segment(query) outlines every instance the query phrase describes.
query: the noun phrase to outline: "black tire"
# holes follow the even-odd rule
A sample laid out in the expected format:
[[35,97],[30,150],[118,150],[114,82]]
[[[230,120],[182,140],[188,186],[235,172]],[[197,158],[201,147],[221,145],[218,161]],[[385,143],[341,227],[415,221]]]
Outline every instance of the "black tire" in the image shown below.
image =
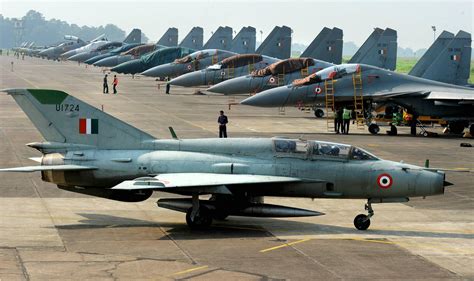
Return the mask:
[[201,205],[199,212],[193,221],[192,217],[191,219],[192,208],[189,208],[186,213],[186,222],[189,227],[193,229],[198,229],[207,227],[211,225],[212,221],[212,217],[209,211],[206,207],[202,206]]
[[356,216],[354,220],[354,226],[359,230],[366,230],[369,228],[370,224],[370,220],[367,215],[363,214],[360,214]]
[[448,125],[449,127],[450,132],[454,134],[462,134],[465,128],[465,124],[462,122],[453,122]]
[[380,130],[380,127],[376,124],[370,124],[368,128],[369,132],[374,135],[378,134]]
[[319,109],[315,109],[314,112],[315,117],[320,118],[324,117],[324,112],[323,110],[318,108]]

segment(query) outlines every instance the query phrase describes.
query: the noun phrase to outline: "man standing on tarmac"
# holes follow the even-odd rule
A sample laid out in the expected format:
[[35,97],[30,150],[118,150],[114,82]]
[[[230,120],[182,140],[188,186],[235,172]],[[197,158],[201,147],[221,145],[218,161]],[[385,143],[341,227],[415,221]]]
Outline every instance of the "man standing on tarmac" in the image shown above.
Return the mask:
[[344,107],[342,116],[343,122],[343,134],[347,134],[349,133],[350,119],[351,121],[352,111],[348,109],[346,108],[348,107]]
[[114,75],[113,84],[113,94],[117,94],[117,90],[116,88],[118,84],[118,79],[116,75]]
[[220,112],[220,116],[218,117],[219,131],[219,138],[227,138],[226,124],[228,123],[228,119],[226,115],[224,115],[224,111],[221,110]]
[[335,121],[335,130],[336,134],[342,133],[343,135],[344,131],[342,115],[343,115],[343,111],[342,107],[339,107],[336,109],[334,123]]
[[104,94],[108,94],[108,83],[107,79],[108,75],[106,74],[103,79],[103,92]]

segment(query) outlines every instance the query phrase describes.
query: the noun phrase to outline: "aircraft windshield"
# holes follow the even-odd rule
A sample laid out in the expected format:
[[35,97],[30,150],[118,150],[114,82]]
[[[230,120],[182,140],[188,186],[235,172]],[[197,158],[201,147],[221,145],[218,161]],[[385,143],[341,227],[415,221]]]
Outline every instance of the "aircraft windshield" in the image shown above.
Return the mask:
[[293,82],[293,85],[296,86],[308,85],[310,84],[319,83],[329,79],[337,79],[360,71],[360,64],[343,64],[341,65],[337,65],[325,68],[317,72],[302,79],[298,79]]
[[362,149],[354,146],[351,152],[351,159],[354,160],[380,160],[376,156]]
[[250,74],[253,76],[259,76],[261,77],[269,75],[274,75],[294,72],[303,68],[314,65],[314,60],[310,58],[292,58],[276,62],[262,69],[254,71]]
[[175,60],[175,63],[180,64],[188,63],[194,60],[199,60],[207,57],[211,55],[210,54],[208,51],[199,51],[191,54],[182,58],[179,58]]
[[349,145],[335,143],[325,142],[320,142],[318,141],[313,143],[313,145],[312,154],[317,156],[338,159],[348,159],[351,150],[351,146]]

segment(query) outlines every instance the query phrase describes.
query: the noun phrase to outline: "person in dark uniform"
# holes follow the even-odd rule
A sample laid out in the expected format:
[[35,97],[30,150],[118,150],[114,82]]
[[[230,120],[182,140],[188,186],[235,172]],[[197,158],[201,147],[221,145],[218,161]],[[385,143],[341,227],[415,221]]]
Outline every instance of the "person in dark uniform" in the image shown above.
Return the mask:
[[387,135],[394,136],[398,135],[397,134],[397,129],[393,122],[391,123],[390,124],[390,130],[387,131]]
[[104,94],[108,94],[108,83],[107,79],[108,75],[106,74],[103,79],[103,92]]
[[228,123],[228,119],[226,115],[224,115],[224,111],[221,110],[220,112],[220,116],[218,117],[219,131],[219,138],[227,138],[226,124]]
[[335,121],[334,119],[335,124],[335,128],[336,134],[343,133],[344,133],[343,121],[342,117],[343,113],[343,111],[342,107],[338,107],[335,114]]

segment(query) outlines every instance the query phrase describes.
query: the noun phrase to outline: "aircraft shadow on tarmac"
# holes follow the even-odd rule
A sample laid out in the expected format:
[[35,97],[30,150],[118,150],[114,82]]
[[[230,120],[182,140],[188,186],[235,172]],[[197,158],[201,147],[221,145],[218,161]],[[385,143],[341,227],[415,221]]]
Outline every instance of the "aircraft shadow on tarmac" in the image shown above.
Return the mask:
[[[79,224],[63,225],[56,225],[56,228],[62,230],[76,230],[110,228],[118,229],[123,228],[134,228],[159,227],[166,228],[167,233],[173,235],[173,239],[182,240],[228,238],[269,237],[274,236],[269,231],[265,229],[265,225],[272,224],[278,224],[278,236],[305,235],[328,235],[332,234],[336,235],[347,234],[359,235],[363,234],[372,235],[380,235],[380,238],[386,238],[384,236],[434,238],[474,239],[474,234],[464,233],[442,232],[420,231],[406,229],[394,230],[382,230],[372,229],[362,232],[357,230],[352,227],[346,227],[297,221],[273,219],[271,218],[245,218],[231,217],[224,221],[217,221],[210,228],[199,230],[190,230],[184,221],[184,214],[182,223],[158,222],[101,214],[77,213],[86,219],[80,220]],[[168,239],[164,237],[160,239]]]

